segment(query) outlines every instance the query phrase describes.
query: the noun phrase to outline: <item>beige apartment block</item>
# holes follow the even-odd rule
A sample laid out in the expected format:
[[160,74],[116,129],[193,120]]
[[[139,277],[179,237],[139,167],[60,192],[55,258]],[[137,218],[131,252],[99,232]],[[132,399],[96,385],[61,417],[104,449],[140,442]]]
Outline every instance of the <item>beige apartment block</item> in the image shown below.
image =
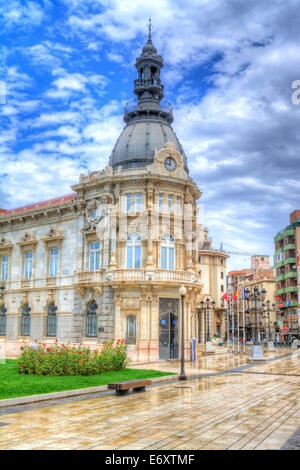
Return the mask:
[[[245,330],[247,341],[254,337],[254,332],[256,325],[260,334],[262,339],[268,339],[269,333],[269,321],[270,323],[270,336],[274,341],[278,329],[276,315],[276,299],[275,295],[276,287],[276,281],[274,277],[274,271],[272,267],[268,269],[252,270],[247,269],[228,273],[230,280],[229,284],[233,293],[238,292],[238,298],[232,301],[232,308],[235,318],[235,330],[239,329],[239,337],[243,338],[243,328],[245,320]],[[252,300],[255,287],[259,292],[266,291],[264,302],[258,300],[256,306],[257,318],[255,318],[255,306]],[[243,302],[243,293],[248,289],[250,293],[250,299],[249,304],[245,299]],[[270,320],[268,312],[268,300],[270,307]],[[239,323],[239,328],[236,327]]]

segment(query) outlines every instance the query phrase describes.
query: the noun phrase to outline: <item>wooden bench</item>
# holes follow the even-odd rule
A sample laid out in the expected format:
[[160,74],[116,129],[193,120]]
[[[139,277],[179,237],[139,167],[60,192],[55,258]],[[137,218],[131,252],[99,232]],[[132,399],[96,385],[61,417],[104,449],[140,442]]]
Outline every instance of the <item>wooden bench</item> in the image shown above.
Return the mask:
[[130,389],[133,389],[134,392],[140,392],[145,391],[145,387],[152,384],[152,381],[148,379],[143,379],[139,380],[132,380],[120,382],[110,383],[108,385],[108,389],[111,390],[115,390],[117,395],[123,395],[128,394]]

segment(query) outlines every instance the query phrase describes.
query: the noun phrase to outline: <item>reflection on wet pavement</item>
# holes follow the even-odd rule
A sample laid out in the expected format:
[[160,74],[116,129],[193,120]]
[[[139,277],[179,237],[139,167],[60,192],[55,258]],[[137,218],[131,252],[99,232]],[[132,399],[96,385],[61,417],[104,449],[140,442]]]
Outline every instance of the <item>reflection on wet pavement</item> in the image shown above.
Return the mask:
[[[199,378],[185,382],[174,382],[149,388],[142,394],[132,394],[122,397],[110,396],[58,405],[1,416],[1,420],[10,424],[0,428],[0,449],[175,449],[280,449],[297,431],[300,425],[300,356],[295,356],[256,366],[250,369],[251,373],[230,373],[211,377]],[[241,355],[221,356],[215,357],[206,357],[201,359],[193,370],[209,373],[227,370],[246,364],[247,360]],[[169,367],[174,370],[179,364],[168,363]],[[281,375],[266,375],[271,372]],[[265,372],[265,375],[251,372]]]

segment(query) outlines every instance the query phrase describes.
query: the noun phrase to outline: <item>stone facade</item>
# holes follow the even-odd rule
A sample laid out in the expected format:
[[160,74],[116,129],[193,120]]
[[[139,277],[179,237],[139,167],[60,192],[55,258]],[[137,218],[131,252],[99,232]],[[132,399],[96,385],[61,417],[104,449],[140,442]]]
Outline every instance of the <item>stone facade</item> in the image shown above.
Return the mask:
[[101,349],[104,341],[127,338],[129,342],[129,356],[134,361],[144,362],[178,357],[180,350],[181,306],[179,289],[183,284],[187,290],[184,300],[185,324],[185,355],[190,359],[192,338],[203,344],[207,326],[199,309],[201,301],[216,300],[216,307],[209,317],[210,332],[224,334],[224,307],[221,303],[226,255],[206,245],[200,246],[198,241],[207,238],[207,230],[198,224],[196,203],[202,194],[188,173],[186,156],[170,124],[173,120],[171,107],[160,107],[163,91],[159,76],[162,60],[157,54],[150,37],[136,64],[140,77],[135,82],[134,92],[138,97],[138,105],[124,109],[126,126],[117,142],[110,159],[110,163],[104,170],[80,175],[79,183],[72,187],[73,193],[67,196],[13,210],[2,211],[0,215],[0,236],[1,275],[5,293],[0,305],[0,328],[1,354],[17,356],[24,344],[31,341],[80,343]]

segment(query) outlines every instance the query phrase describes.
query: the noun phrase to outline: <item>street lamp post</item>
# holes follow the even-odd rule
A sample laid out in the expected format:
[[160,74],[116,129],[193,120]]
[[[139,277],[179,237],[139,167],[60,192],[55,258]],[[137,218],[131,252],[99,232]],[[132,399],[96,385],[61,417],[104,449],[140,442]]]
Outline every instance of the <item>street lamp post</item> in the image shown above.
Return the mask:
[[270,309],[270,304],[271,304],[270,300],[267,300],[266,302],[267,306],[265,311],[265,306],[263,303],[262,306],[267,315],[268,321],[268,351],[273,351],[275,350],[274,343],[272,340],[271,333],[271,326],[270,313],[275,311],[275,306],[274,302],[272,305],[272,309]]
[[201,307],[204,311],[205,308],[206,328],[206,339],[205,352],[213,353],[215,352],[212,346],[210,335],[210,321],[209,314],[211,309],[212,311],[215,307],[215,301],[212,301],[211,306],[210,308],[210,299],[206,298],[206,307],[204,301],[200,302]]
[[182,316],[181,325],[181,370],[180,374],[178,378],[180,380],[186,380],[187,378],[185,372],[185,366],[184,345],[184,299],[187,291],[184,285],[181,285],[180,290],[179,288],[179,293],[181,297],[181,312]]
[[[259,307],[259,302],[263,302],[265,298],[266,294],[266,289],[262,289],[260,292],[257,286],[255,286],[252,295],[248,288],[245,292],[246,300],[249,306],[250,299],[251,297],[253,309],[255,314],[255,329],[254,344],[252,345],[251,352],[250,360],[257,361],[262,361],[266,359],[263,355],[263,352],[258,333],[258,319]],[[249,310],[250,313],[250,307]]]
[[3,283],[0,288],[1,290],[0,296],[1,300],[3,300],[5,288],[5,286]]

